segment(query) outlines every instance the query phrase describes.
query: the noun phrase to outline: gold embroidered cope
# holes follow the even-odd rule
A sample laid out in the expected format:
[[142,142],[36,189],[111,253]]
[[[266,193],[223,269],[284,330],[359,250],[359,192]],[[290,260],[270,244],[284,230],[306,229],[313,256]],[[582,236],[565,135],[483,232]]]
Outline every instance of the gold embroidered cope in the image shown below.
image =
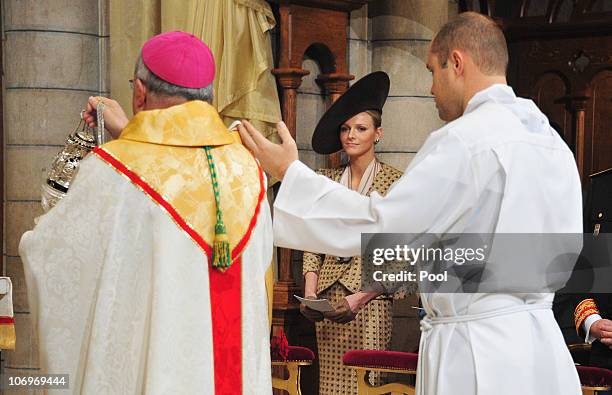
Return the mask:
[[168,202],[188,225],[197,232],[210,247],[214,238],[216,208],[206,154],[202,147],[211,145],[219,182],[221,205],[232,251],[237,246],[247,231],[259,203],[263,181],[259,182],[263,176],[254,158],[241,143],[237,134],[228,132],[213,106],[201,101],[191,101],[183,104],[160,110],[141,111],[131,120],[118,139],[102,146],[103,150],[115,158],[137,175]]

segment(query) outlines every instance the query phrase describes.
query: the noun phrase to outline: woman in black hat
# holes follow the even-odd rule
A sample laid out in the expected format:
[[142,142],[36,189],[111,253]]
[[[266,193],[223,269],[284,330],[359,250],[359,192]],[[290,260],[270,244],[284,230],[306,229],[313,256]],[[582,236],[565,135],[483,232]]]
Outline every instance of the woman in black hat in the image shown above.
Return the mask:
[[[305,298],[327,298],[336,308],[335,312],[324,314],[301,305],[301,313],[316,323],[317,344],[320,368],[320,381],[319,394],[357,394],[357,382],[352,370],[343,366],[342,357],[346,351],[357,349],[386,350],[390,344],[392,328],[392,299],[385,295],[369,301],[367,294],[361,292],[361,268],[360,257],[340,257],[304,252],[303,271],[305,279]],[[403,174],[396,169],[377,160],[375,153],[375,146],[383,136],[382,121],[382,108],[389,93],[389,78],[385,72],[375,72],[359,80],[333,104],[320,120],[313,135],[312,147],[319,154],[331,154],[343,148],[349,159],[348,165],[338,168],[320,169],[318,172],[366,196],[375,191],[384,196],[392,183]],[[380,385],[380,377],[370,374],[372,384]]]

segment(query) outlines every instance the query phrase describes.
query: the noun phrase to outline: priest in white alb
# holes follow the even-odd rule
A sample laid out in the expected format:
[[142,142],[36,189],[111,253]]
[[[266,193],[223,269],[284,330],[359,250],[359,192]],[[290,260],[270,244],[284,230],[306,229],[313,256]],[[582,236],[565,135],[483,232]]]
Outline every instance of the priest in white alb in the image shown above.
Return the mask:
[[[433,77],[432,91],[441,118],[449,123],[430,135],[403,175],[383,198],[374,192],[370,197],[362,196],[312,171],[299,161],[295,144],[284,126],[279,124],[283,145],[269,143],[247,122],[240,129],[243,140],[259,159],[265,169],[283,181],[273,207],[275,243],[279,246],[340,256],[360,255],[360,233],[445,233],[582,233],[580,180],[572,152],[532,101],[516,97],[505,78],[508,59],[507,46],[502,32],[492,20],[479,14],[467,12],[459,15],[442,27],[431,44],[427,66]],[[437,395],[517,395],[579,395],[581,391],[577,373],[551,309],[553,293],[446,293],[420,294],[427,316],[423,319],[417,376],[417,393]]]
[[[229,133],[212,105],[212,83],[215,75],[214,60],[209,48],[195,36],[178,31],[154,36],[143,45],[135,70],[132,102],[135,115],[126,126],[121,119],[125,117],[115,101],[104,98],[91,98],[106,101],[107,127],[118,139],[98,147],[81,162],[79,171],[67,195],[21,238],[20,251],[26,270],[27,285],[40,343],[41,373],[69,374],[71,394],[271,394],[268,304],[265,279],[272,259],[272,233],[270,213],[265,197],[266,183],[262,170],[234,133]],[[93,119],[91,105],[85,119]]]

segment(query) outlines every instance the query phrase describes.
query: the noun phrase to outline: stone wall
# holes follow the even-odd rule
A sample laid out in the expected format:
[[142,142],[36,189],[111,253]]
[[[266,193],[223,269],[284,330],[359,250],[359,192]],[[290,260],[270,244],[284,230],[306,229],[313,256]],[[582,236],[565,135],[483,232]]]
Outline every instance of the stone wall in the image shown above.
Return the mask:
[[35,218],[42,213],[40,202],[40,186],[52,159],[63,146],[65,138],[77,126],[80,111],[85,105],[89,95],[108,94],[107,65],[108,35],[108,0],[2,0],[3,48],[4,149],[5,185],[4,208],[5,215],[3,252],[5,275],[12,277],[17,335],[17,350],[2,352],[4,371],[10,375],[36,371],[38,367],[35,353],[36,341],[30,319],[22,267],[18,252],[18,244],[22,234],[33,227]]

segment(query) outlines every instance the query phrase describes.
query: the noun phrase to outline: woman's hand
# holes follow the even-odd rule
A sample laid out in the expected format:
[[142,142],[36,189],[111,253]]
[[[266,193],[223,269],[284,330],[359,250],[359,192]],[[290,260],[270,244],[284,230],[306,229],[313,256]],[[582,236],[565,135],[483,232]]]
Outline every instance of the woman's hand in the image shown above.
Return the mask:
[[[321,312],[311,309],[303,304],[300,304],[300,313],[309,320],[314,322],[318,322],[323,320],[324,318],[323,314]],[[305,299],[317,299],[316,295],[305,295]]]
[[365,292],[359,291],[344,298],[334,306],[335,311],[333,312],[324,313],[324,317],[338,323],[347,323],[354,320],[360,310],[373,299],[380,295],[382,292]]
[[359,292],[349,295],[344,299],[346,299],[351,310],[356,313],[368,303],[371,299],[367,293],[362,292]]
[[359,310],[353,311],[351,308],[347,298],[342,299],[338,302],[333,305],[335,310],[331,312],[327,312],[323,313],[324,317],[334,322],[344,324],[354,320]]

